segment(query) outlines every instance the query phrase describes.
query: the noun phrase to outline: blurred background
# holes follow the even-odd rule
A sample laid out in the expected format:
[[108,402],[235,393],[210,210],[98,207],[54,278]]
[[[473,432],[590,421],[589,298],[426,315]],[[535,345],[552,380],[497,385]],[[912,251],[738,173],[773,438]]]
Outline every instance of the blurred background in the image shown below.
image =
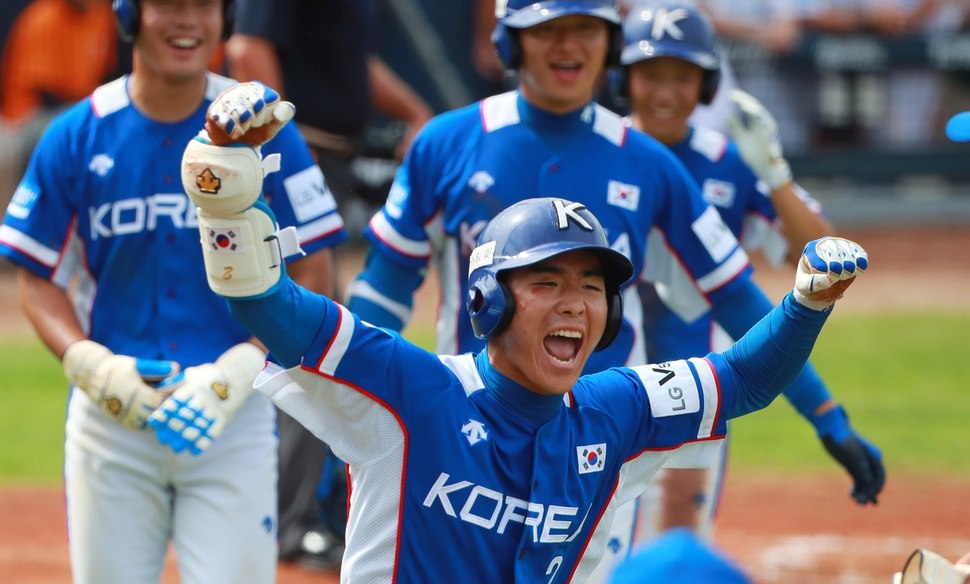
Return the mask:
[[[702,0],[699,4],[714,18],[727,68],[724,85],[736,84],[761,100],[778,119],[785,151],[799,182],[822,201],[836,225],[889,222],[966,224],[970,215],[968,146],[950,143],[943,132],[950,115],[970,108],[970,0]],[[0,77],[0,208],[5,208],[36,140],[54,114],[130,68],[130,49],[117,41],[109,0],[4,0],[0,5],[0,45],[3,49]],[[495,59],[489,37],[493,24],[493,0],[382,0],[373,2],[372,50],[437,113],[461,106],[514,85]],[[352,228],[363,221],[383,198],[396,165],[394,149],[405,131],[402,123],[374,114],[363,138],[363,146],[353,166],[364,209],[346,209]],[[717,127],[722,117],[717,100],[699,122]],[[605,79],[601,101],[623,112]],[[211,65],[214,71],[226,72],[221,53]]]
[[[848,500],[848,481],[786,404],[732,427],[732,463],[718,540],[763,583],[885,583],[914,547],[923,545],[954,558],[970,549],[968,434],[970,371],[963,364],[970,341],[970,144],[954,144],[945,137],[945,123],[955,113],[970,109],[970,0],[702,0],[720,35],[726,85],[734,84],[758,97],[778,119],[785,152],[798,182],[820,201],[839,231],[864,243],[874,258],[874,268],[842,304],[812,358],[854,415],[854,424],[883,448],[890,479],[879,509],[858,509]],[[28,508],[63,513],[60,495],[65,384],[59,364],[39,343],[20,312],[11,264],[0,261],[0,445],[0,512],[7,529],[0,528],[0,574],[14,574],[15,567],[41,574],[35,579],[0,580],[20,583],[65,581],[67,559],[62,519],[54,519],[54,535],[37,531],[52,520],[22,512]],[[2,0],[0,10],[0,210],[5,210],[40,135],[56,113],[130,68],[130,48],[118,40],[109,0]],[[372,50],[438,114],[515,86],[498,65],[490,40],[495,0],[374,0]],[[359,230],[386,195],[399,160],[396,149],[408,130],[402,122],[374,113],[351,165],[355,196],[342,210],[351,233],[350,250],[363,250]],[[422,302],[406,334],[429,347],[434,301]],[[775,299],[791,288],[790,272],[758,268],[763,287]],[[719,128],[724,112],[716,99],[697,122]],[[625,114],[608,77],[603,84],[601,102]],[[343,283],[359,270],[361,257],[352,253],[341,264]],[[753,528],[754,516],[772,518],[776,526]],[[226,73],[221,52],[210,68]],[[864,530],[861,535],[847,536],[848,525]]]

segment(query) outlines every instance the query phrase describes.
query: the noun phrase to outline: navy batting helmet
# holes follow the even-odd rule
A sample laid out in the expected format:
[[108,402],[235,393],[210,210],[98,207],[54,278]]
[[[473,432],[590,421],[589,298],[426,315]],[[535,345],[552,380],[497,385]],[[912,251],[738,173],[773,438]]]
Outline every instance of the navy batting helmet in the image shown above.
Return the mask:
[[[113,0],[112,5],[119,34],[122,40],[126,42],[133,42],[140,27],[140,0]],[[228,40],[233,28],[235,11],[234,0],[223,0],[224,15],[222,41]]]
[[[658,57],[675,57],[692,63],[705,70],[699,99],[702,104],[709,104],[714,98],[720,79],[720,60],[716,47],[716,35],[712,23],[697,7],[688,2],[653,2],[642,4],[631,10],[623,22],[624,47],[619,60],[624,69],[637,62]],[[621,86],[625,91],[628,79],[624,79]]]
[[619,330],[622,318],[621,286],[632,277],[633,267],[629,259],[609,247],[604,230],[594,215],[582,204],[554,198],[527,199],[508,207],[491,220],[478,238],[478,244],[471,254],[466,304],[476,337],[487,339],[500,334],[511,321],[514,311],[514,299],[501,277],[502,272],[513,269],[536,264],[554,256],[574,250],[589,250],[595,253],[603,266],[608,304],[607,321],[603,335],[595,350],[601,350],[610,344]]
[[509,69],[517,69],[521,63],[521,49],[515,30],[534,26],[556,18],[572,15],[584,15],[593,16],[607,21],[610,25],[610,50],[607,56],[606,65],[610,66],[618,64],[619,54],[622,47],[622,35],[620,30],[621,18],[616,0],[544,0],[540,1],[528,0],[496,0],[496,26],[492,34],[492,39],[502,64]]

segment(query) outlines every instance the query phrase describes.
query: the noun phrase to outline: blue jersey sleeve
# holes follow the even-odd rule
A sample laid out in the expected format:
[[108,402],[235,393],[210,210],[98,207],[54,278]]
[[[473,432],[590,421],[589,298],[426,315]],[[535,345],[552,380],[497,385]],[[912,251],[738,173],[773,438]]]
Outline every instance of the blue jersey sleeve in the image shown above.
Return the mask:
[[384,254],[371,250],[367,258],[365,268],[351,284],[348,290],[347,307],[364,321],[399,332],[409,323],[412,313],[413,295],[423,280],[423,271],[413,269],[398,263]]
[[47,128],[34,150],[25,173],[7,208],[0,231],[0,255],[44,278],[52,279],[63,258],[78,212],[78,202],[72,199],[77,190],[73,186],[78,180],[79,165],[74,145],[79,139],[68,120],[80,114],[80,105],[56,118]]
[[722,385],[732,391],[724,391],[725,411],[728,418],[738,417],[766,406],[783,390],[791,384],[806,363],[816,340],[831,310],[817,311],[805,307],[797,303],[789,293],[778,306],[773,309],[723,354],[712,354],[708,356],[718,369],[720,378],[733,380]]
[[[713,317],[733,338],[740,339],[751,327],[772,310],[772,306],[766,295],[750,280],[736,292],[713,308]],[[801,415],[811,417],[817,407],[831,398],[831,394],[815,369],[807,362],[801,372],[790,386],[784,389],[786,397]]]
[[430,240],[427,229],[439,214],[441,205],[438,195],[438,176],[431,175],[448,166],[447,159],[440,154],[440,136],[448,136],[439,130],[447,126],[447,120],[439,116],[428,123],[416,137],[396,174],[384,206],[372,219],[363,233],[376,251],[387,256],[397,263],[417,271],[422,270],[428,265],[434,252],[434,242]]

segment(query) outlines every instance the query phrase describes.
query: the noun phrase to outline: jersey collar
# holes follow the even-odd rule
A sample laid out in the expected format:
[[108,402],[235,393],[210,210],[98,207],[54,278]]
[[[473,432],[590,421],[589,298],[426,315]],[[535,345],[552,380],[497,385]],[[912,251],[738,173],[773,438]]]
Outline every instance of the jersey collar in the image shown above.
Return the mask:
[[476,366],[485,386],[485,390],[504,406],[524,416],[528,419],[538,424],[543,424],[555,417],[564,406],[563,395],[542,395],[529,390],[505,376],[490,365],[486,348],[475,356]]

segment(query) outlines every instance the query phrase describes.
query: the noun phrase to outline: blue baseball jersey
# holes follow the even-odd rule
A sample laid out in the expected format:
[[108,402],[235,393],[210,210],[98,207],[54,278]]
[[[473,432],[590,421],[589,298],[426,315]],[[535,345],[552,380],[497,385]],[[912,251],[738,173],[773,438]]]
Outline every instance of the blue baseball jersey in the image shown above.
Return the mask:
[[[303,357],[302,366],[286,369],[270,364],[255,382],[258,389],[329,445],[350,465],[351,497],[342,579],[351,582],[582,582],[599,560],[607,543],[606,529],[616,506],[636,496],[664,464],[704,466],[726,432],[726,414],[740,389],[727,361],[720,354],[664,364],[614,369],[583,377],[567,395],[538,395],[512,382],[489,366],[487,353],[440,357],[418,348],[389,330],[367,324],[343,307],[327,299],[319,306],[299,305],[316,332]],[[275,312],[260,318],[273,334],[291,334]],[[463,542],[442,552],[436,542]]]
[[[150,120],[132,105],[125,76],[105,85],[55,119],[41,139],[8,208],[0,232],[0,255],[65,288],[73,284],[76,313],[91,338],[117,353],[143,358],[173,360],[185,367],[214,361],[226,348],[249,338],[249,333],[230,317],[224,300],[212,293],[206,282],[200,247],[196,210],[182,190],[180,174],[181,159],[185,146],[204,126],[206,108],[219,93],[236,82],[209,73],[204,103],[189,117],[175,124]],[[281,171],[267,175],[263,191],[281,226],[296,225],[304,249],[309,253],[341,242],[347,237],[333,198],[295,127],[290,124],[261,149],[263,154],[281,153]]]
[[[704,199],[718,211],[724,222],[747,251],[760,250],[771,265],[782,265],[789,251],[783,228],[771,200],[769,188],[757,178],[741,157],[736,145],[720,132],[706,128],[692,127],[683,141],[669,147],[699,186]],[[687,322],[667,306],[653,290],[640,288],[644,317],[644,334],[649,361],[660,361],[704,354],[720,345],[719,339],[729,340],[725,334],[707,314],[692,322]],[[815,213],[821,213],[821,206],[802,189],[795,184],[796,193]]]
[[[396,176],[385,205],[364,231],[377,252],[418,271],[433,263],[438,266],[441,289],[436,351],[442,355],[481,350],[484,342],[474,336],[465,306],[469,255],[486,223],[501,210],[528,197],[560,197],[585,204],[602,223],[612,247],[632,259],[636,277],[659,283],[674,300],[674,305],[685,319],[694,319],[751,274],[748,257],[712,207],[704,202],[694,181],[665,147],[653,139],[626,127],[621,117],[594,102],[568,115],[554,115],[529,105],[517,92],[509,92],[434,118],[418,135]],[[610,366],[645,363],[639,302],[634,285],[624,290],[624,321],[617,339],[608,349],[593,354],[586,371],[597,371]]]

